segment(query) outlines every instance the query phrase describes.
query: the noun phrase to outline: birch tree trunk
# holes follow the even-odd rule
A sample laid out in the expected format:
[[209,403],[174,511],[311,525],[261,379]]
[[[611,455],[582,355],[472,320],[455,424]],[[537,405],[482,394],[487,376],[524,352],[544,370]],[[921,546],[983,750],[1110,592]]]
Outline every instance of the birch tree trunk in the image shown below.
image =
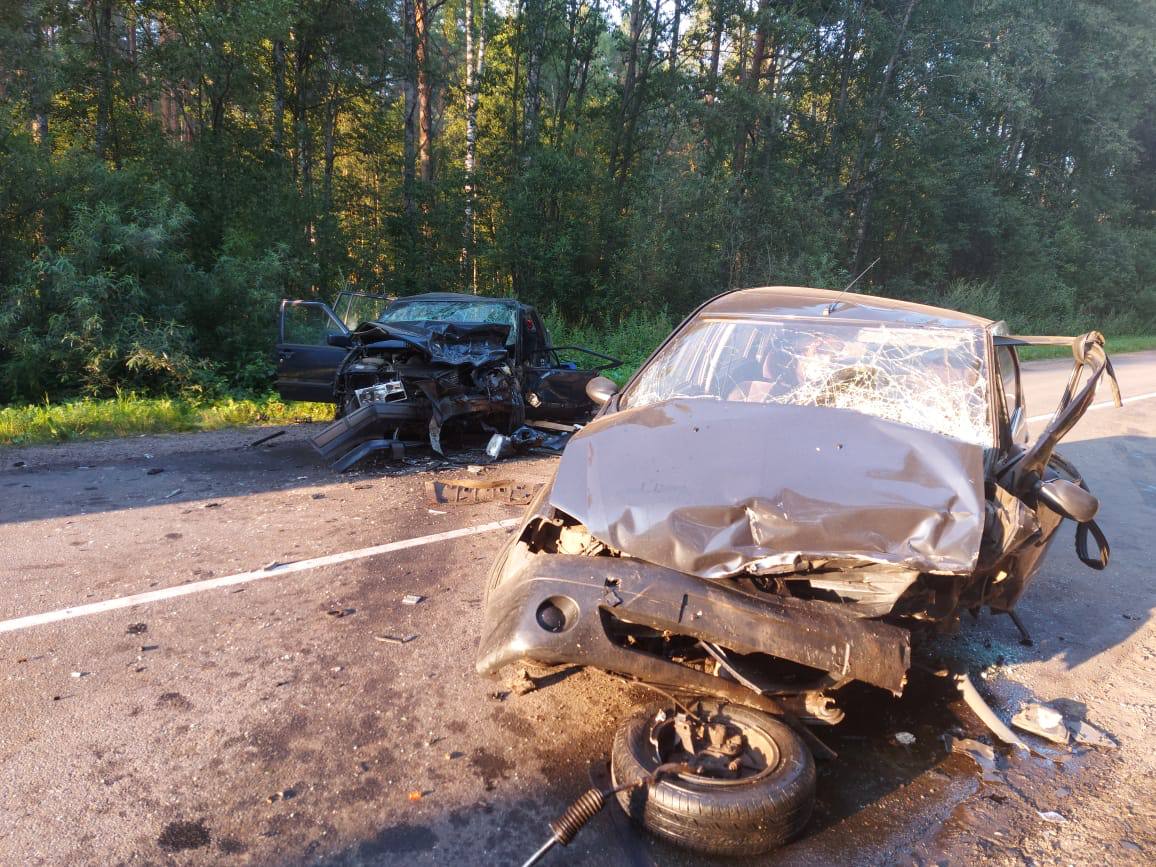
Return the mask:
[[478,96],[479,79],[483,68],[484,49],[485,5],[483,0],[481,37],[475,39],[474,0],[465,0],[466,79],[465,197],[462,253],[461,258],[462,273],[470,291],[478,293],[476,266],[474,255],[475,235],[474,221],[477,126]]

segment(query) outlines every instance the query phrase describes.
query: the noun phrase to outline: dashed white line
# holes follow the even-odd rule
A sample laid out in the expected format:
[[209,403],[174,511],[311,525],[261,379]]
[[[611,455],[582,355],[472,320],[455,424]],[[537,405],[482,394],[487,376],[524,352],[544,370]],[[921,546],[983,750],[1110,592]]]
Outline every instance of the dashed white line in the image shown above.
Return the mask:
[[265,568],[176,586],[38,614],[0,621],[0,633],[12,632],[32,627],[168,599],[322,567],[494,531],[515,526],[520,523],[520,517],[362,548],[325,556],[275,565]]
[[[1123,398],[1122,403],[1125,406],[1141,401],[1156,398],[1156,392],[1149,392]],[[1113,401],[1109,400],[1092,404],[1087,410],[1090,411],[1116,407]],[[1051,419],[1055,413],[1049,413],[1030,417],[1026,420],[1029,423],[1047,420]]]

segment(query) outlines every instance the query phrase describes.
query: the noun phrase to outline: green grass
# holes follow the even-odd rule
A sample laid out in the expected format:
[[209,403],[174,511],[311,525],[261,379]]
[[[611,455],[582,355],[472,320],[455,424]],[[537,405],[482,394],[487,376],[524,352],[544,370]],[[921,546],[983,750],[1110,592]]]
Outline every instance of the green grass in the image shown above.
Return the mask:
[[173,398],[153,398],[124,394],[109,399],[87,399],[56,403],[0,408],[0,444],[6,445],[103,438],[165,432],[211,430],[237,426],[286,424],[301,421],[320,421],[332,419],[334,409],[330,404],[286,402],[274,396],[251,399],[227,398],[204,400]]
[[[1156,349],[1156,335],[1126,335],[1122,336],[1106,335],[1106,346],[1109,356],[1122,353]],[[1070,346],[1032,346],[1020,348],[1018,355],[1023,360],[1033,360],[1063,358],[1072,358],[1072,352]]]

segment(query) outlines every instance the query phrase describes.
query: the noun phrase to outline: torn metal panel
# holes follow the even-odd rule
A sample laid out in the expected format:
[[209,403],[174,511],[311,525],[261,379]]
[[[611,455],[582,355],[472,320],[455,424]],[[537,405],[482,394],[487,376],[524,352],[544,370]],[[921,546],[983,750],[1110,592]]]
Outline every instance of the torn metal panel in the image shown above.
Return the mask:
[[[572,663],[590,665],[647,679],[647,673],[664,672],[662,682],[677,686],[703,686],[716,679],[677,664],[615,642],[609,633],[614,622],[648,627],[659,632],[690,637],[742,653],[764,653],[830,674],[836,681],[851,677],[900,694],[910,664],[909,637],[906,629],[854,617],[835,604],[750,594],[722,583],[705,581],[673,570],[628,558],[551,555],[528,558],[522,569],[503,580],[488,599],[478,671],[493,672],[510,662],[525,658],[551,664]],[[541,614],[547,604],[562,611],[563,621],[555,624]]]
[[573,437],[558,468],[549,503],[578,520],[605,544],[656,564],[706,578],[716,578],[766,566],[811,559],[861,561],[899,565],[920,572],[964,574],[975,569],[984,522],[983,448],[844,409],[693,400],[677,400],[602,416]]
[[425,490],[431,505],[469,505],[486,502],[499,502],[514,505],[528,505],[542,487],[541,483],[533,484],[516,483],[512,480],[489,480],[454,479],[426,481]]

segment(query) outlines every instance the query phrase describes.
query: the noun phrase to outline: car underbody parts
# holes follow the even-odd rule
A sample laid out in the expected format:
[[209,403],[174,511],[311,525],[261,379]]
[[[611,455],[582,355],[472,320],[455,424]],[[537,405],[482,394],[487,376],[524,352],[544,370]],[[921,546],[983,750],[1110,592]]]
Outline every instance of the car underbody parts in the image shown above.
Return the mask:
[[595,787],[588,790],[571,803],[559,818],[549,823],[551,837],[523,863],[523,867],[531,867],[536,864],[556,845],[568,845],[582,828],[616,795],[620,792],[630,791],[657,781],[661,776],[683,772],[690,770],[687,765],[675,763],[661,766],[655,769],[647,779],[640,779],[624,785],[605,790]]
[[1021,637],[1020,643],[1025,646],[1034,646],[1034,641],[1018,613],[1010,609],[1007,613],[1019,632]]
[[[616,730],[611,752],[612,780],[619,785],[642,781],[645,785],[618,795],[619,804],[635,823],[668,841],[711,855],[758,855],[777,847],[803,831],[813,809],[817,774],[815,764],[802,739],[782,721],[742,705],[702,698],[681,709],[662,703],[639,709]],[[681,764],[683,769],[654,780],[653,769]]]

